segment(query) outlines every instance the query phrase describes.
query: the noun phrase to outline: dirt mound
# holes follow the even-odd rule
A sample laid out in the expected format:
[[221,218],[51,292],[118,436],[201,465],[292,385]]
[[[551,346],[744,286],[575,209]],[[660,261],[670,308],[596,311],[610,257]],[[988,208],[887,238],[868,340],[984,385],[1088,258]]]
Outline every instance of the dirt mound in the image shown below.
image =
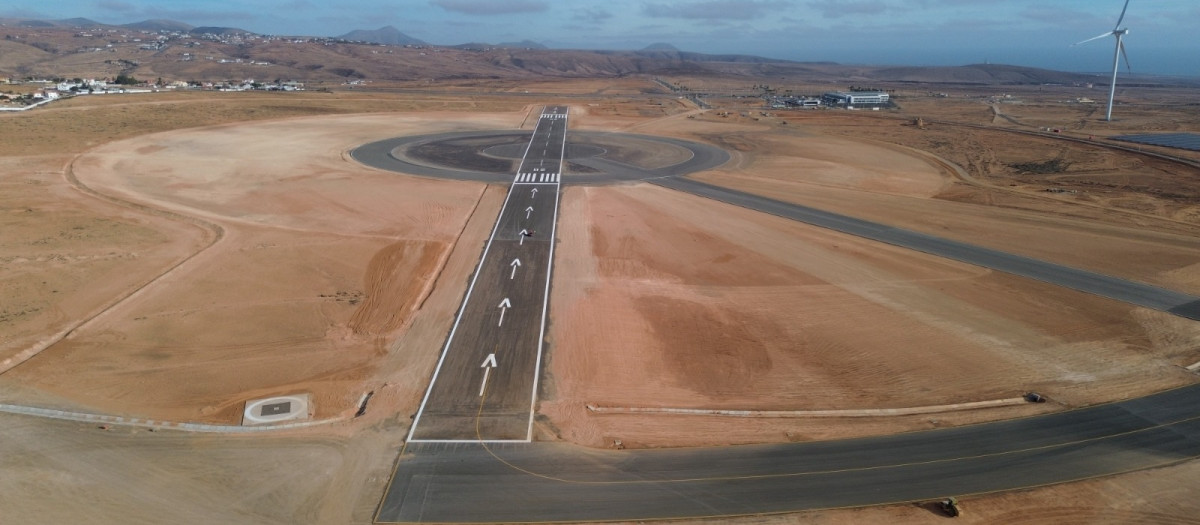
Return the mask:
[[428,293],[447,252],[447,244],[442,242],[402,241],[390,245],[377,252],[368,264],[365,277],[364,290],[365,295],[358,308],[349,319],[348,325],[356,335],[387,335],[402,328]]

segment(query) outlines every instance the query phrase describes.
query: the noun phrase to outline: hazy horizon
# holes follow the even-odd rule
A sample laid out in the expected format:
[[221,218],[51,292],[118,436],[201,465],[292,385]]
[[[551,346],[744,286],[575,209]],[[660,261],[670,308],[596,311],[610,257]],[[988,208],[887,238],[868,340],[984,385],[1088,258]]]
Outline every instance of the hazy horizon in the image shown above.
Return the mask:
[[[613,0],[603,3],[533,0],[427,0],[409,1],[361,0],[351,7],[319,5],[308,0],[278,0],[256,3],[256,10],[230,0],[187,0],[169,3],[156,0],[61,0],[50,6],[0,9],[0,17],[58,19],[81,17],[116,26],[151,19],[169,19],[199,26],[231,26],[263,34],[335,37],[354,30],[394,26],[403,33],[435,45],[453,45],[471,42],[497,43],[530,40],[552,48],[632,50],[663,41],[685,51],[715,54],[746,54],[786,60],[881,65],[962,65],[989,62],[1086,73],[1111,72],[1113,38],[1103,38],[1078,47],[1071,44],[1113,29],[1124,1],[1063,0],[1050,7],[1036,1],[952,0],[827,0],[823,2],[794,0]],[[1125,40],[1133,73],[1200,77],[1200,40],[1190,37],[1191,29],[1200,25],[1200,3],[1176,0],[1132,0],[1122,26],[1131,29]]]

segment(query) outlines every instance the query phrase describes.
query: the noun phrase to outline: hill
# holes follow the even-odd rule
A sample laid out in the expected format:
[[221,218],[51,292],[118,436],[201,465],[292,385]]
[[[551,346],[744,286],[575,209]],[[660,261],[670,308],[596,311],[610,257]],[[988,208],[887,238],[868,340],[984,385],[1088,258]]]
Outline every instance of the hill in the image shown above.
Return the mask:
[[495,47],[508,48],[535,49],[548,49],[548,47],[542,44],[527,39],[516,42],[502,42]]
[[87,18],[71,18],[69,19],[58,20],[50,22],[57,26],[74,27],[95,27],[103,25],[103,24]]
[[252,32],[237,28],[214,26],[204,26],[200,27],[194,27],[189,32],[194,35],[199,35],[208,34],[218,36],[251,35],[255,35]]
[[195,28],[194,26],[181,22],[164,19],[151,19],[135,23],[125,24],[121,26],[127,28],[139,30],[154,31],[171,31],[188,32]]
[[454,45],[444,47],[463,50],[478,51],[483,51],[495,49],[517,49],[540,50],[545,50],[549,48],[539,43],[528,40],[524,40],[519,42],[506,42],[497,44],[493,44],[480,42],[473,42]]
[[675,52],[679,52],[680,50],[674,46],[668,43],[654,43],[643,48],[642,51],[658,51]]
[[[288,79],[312,82],[357,79],[405,81],[415,80],[524,79],[540,77],[607,78],[634,75],[685,75],[736,78],[777,78],[781,80],[843,84],[906,83],[1004,85],[1029,84],[1081,84],[1097,82],[1097,76],[998,64],[980,64],[952,67],[851,66],[825,62],[796,62],[746,55],[715,55],[681,51],[668,44],[656,44],[637,51],[611,51],[550,49],[530,40],[494,45],[431,46],[388,26],[372,31],[354,31],[337,38],[259,36],[233,27],[193,27],[172,20],[149,20],[126,26],[97,26],[81,32],[78,18],[65,21],[33,21],[18,19],[0,19],[5,25],[5,39],[0,47],[0,77],[54,77],[114,78],[121,73],[142,79],[214,81],[253,79]],[[1147,85],[1196,85],[1195,79],[1136,76],[1125,78]]]
[[1005,84],[1064,84],[1094,82],[1094,76],[1035,68],[998,64],[973,64],[964,66],[944,67],[888,67],[879,69],[872,75],[875,79],[897,82],[915,82],[957,84],[978,84],[982,85]]
[[375,30],[353,30],[337,38],[344,39],[342,40],[367,42],[388,45],[428,45],[420,40],[409,36],[401,32],[395,27],[389,25]]

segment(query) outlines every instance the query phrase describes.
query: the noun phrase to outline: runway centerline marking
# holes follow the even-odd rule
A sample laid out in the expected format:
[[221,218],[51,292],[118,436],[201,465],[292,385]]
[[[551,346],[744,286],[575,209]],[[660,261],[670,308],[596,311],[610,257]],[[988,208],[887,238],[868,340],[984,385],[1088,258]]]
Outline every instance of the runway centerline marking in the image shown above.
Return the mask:
[[[540,119],[527,146],[449,333],[427,389],[406,438],[407,442],[461,442],[471,436],[468,425],[476,411],[464,412],[464,394],[470,396],[479,378],[479,348],[484,341],[504,352],[506,365],[502,372],[492,373],[496,353],[484,361],[483,378],[477,396],[486,399],[488,404],[480,413],[485,420],[475,442],[527,442],[531,440],[548,311],[549,292],[566,132],[566,113],[553,113],[557,117]],[[518,207],[515,192],[520,184],[545,185],[541,189],[555,192],[552,205]],[[544,148],[540,156],[533,148],[538,140],[548,143],[562,141],[555,158],[548,158],[549,148]],[[540,318],[529,315],[538,295],[542,302]],[[558,168],[533,167],[535,161],[540,165],[557,162]],[[511,317],[506,314],[515,304],[520,307]],[[528,198],[535,199],[539,188],[533,187]],[[503,270],[508,270],[509,280],[502,279]],[[545,265],[538,264],[542,257],[548,258]],[[523,398],[527,387],[530,398]],[[521,266],[521,280],[516,279]],[[485,397],[486,390],[494,392]]]
[[479,392],[479,397],[483,397],[486,390],[486,386],[489,378],[491,369],[498,366],[496,358],[494,353],[490,353],[481,365],[484,370],[484,375]]
[[502,326],[505,313],[509,307],[510,309],[511,307],[510,299],[506,298],[498,305],[501,311],[499,319],[498,326]]

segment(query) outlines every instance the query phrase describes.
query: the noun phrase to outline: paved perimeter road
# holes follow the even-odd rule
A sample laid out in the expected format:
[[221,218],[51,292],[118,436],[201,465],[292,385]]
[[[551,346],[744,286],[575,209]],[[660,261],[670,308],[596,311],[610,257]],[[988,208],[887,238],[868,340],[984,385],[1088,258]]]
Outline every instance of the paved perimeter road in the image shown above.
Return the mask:
[[409,441],[529,441],[542,351],[562,162],[567,124],[567,107],[546,107],[542,113],[488,243],[409,434]]
[[620,451],[593,450],[562,444],[426,444],[410,446],[400,462],[377,519],[382,522],[498,522],[630,520],[743,515],[924,500],[1064,482],[1175,463],[1200,456],[1200,384],[1126,402],[1011,421],[881,437],[808,443],[684,449]]
[[[742,515],[923,500],[1065,482],[1165,465],[1200,457],[1200,384],[1130,401],[1038,417],[934,431],[862,439],[795,444],[663,450],[603,451],[550,443],[417,442],[407,447],[376,516],[380,522],[487,522],[631,520]],[[670,188],[846,233],[994,269],[1199,320],[1200,300],[1185,294],[962,243],[684,179],[663,177],[652,182]],[[490,409],[480,412],[484,429],[493,423]],[[458,400],[459,415],[470,402]]]
[[959,242],[794,204],[774,200],[756,195],[683,178],[665,178],[649,181],[661,186],[837,231],[1045,282],[1169,313],[1193,320],[1200,320],[1200,298],[1158,287]]

